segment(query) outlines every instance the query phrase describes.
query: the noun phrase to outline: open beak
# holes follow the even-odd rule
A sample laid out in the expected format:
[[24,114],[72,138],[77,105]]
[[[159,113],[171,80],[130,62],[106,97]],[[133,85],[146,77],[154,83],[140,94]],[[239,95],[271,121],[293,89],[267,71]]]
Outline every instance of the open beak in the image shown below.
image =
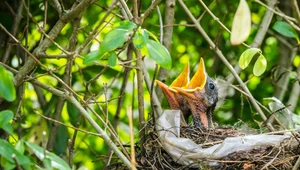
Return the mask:
[[157,84],[158,84],[165,96],[168,102],[171,109],[174,110],[180,110],[180,106],[179,102],[176,97],[176,92],[171,90],[168,86],[160,81],[156,80],[155,80]]
[[202,58],[201,57],[198,69],[193,78],[189,82],[189,68],[188,63],[182,73],[176,78],[170,86],[168,86],[161,82],[157,80],[156,81],[162,90],[168,101],[171,109],[177,109],[184,110],[185,104],[189,105],[188,109],[192,112],[194,123],[196,127],[202,126],[206,127],[210,127],[211,122],[208,117],[207,112],[208,103],[205,97],[205,90],[204,85],[205,87],[207,77],[206,75],[205,66]]
[[182,88],[186,87],[189,82],[189,64],[187,63],[184,69],[180,75],[174,80],[170,86],[168,86],[165,84],[157,80],[155,80],[156,82],[160,87],[165,96],[166,97],[171,108],[171,109],[176,110],[180,110],[180,104],[182,104],[183,97],[181,97],[178,93],[173,87],[178,87]]

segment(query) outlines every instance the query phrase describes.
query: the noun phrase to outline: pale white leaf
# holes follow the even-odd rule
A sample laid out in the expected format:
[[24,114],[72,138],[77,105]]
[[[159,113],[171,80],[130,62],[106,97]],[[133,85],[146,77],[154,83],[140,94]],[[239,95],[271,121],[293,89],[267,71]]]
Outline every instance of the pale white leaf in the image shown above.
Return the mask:
[[248,37],[250,33],[251,27],[251,12],[247,3],[246,0],[240,0],[240,2],[234,17],[232,25],[231,34],[230,40],[232,45],[238,45],[244,42]]

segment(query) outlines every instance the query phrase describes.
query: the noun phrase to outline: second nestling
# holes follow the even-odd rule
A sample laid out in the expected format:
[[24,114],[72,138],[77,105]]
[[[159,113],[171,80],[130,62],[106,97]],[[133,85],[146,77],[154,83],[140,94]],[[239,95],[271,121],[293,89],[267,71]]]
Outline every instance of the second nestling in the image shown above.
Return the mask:
[[187,64],[181,74],[174,80],[170,86],[167,85],[157,80],[156,81],[162,90],[172,110],[180,110],[183,114],[186,121],[190,115],[192,115],[194,126],[197,127],[213,128],[212,115],[218,100],[218,89],[216,84],[206,73],[203,59],[201,57],[200,61],[199,66],[197,71],[189,82],[189,64]]

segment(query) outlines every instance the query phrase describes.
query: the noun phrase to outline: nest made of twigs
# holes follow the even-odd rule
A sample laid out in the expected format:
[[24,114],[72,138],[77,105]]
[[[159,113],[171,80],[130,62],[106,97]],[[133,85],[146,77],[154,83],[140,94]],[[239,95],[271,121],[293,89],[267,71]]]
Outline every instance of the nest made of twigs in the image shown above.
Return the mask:
[[[290,140],[283,141],[279,147],[267,146],[260,147],[247,151],[241,151],[233,153],[219,160],[212,160],[206,159],[200,160],[198,164],[200,168],[192,168],[194,165],[182,165],[176,162],[164,149],[158,137],[158,135],[153,129],[149,129],[148,133],[145,137],[145,141],[144,145],[145,151],[144,156],[138,150],[136,154],[137,165],[137,169],[177,170],[196,169],[226,169],[235,170],[245,169],[249,170],[256,169],[292,169],[299,156],[300,150],[292,148]],[[181,137],[190,139],[203,148],[206,148],[223,142],[225,138],[245,135],[237,130],[229,128],[206,129],[189,127],[181,127],[180,132]],[[106,168],[107,169],[128,169],[121,163],[116,163]],[[138,144],[136,148],[139,148]]]

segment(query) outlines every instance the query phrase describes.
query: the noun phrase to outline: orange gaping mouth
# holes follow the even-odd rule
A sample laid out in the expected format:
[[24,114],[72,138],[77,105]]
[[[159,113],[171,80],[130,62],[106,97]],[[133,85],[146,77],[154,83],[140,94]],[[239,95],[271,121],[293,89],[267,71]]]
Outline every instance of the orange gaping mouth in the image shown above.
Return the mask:
[[207,79],[204,62],[202,58],[200,60],[199,66],[197,71],[189,82],[189,64],[187,63],[184,69],[180,75],[174,80],[170,86],[168,86],[160,81],[156,80],[157,84],[159,85],[168,101],[169,105],[170,105],[171,109],[177,110],[181,110],[182,112],[186,112],[186,110],[182,109],[183,105],[188,102],[191,113],[192,113],[193,117],[195,123],[200,119],[201,122],[204,127],[209,127],[209,122],[206,111],[207,103],[204,96],[205,90],[204,86],[205,86]]

